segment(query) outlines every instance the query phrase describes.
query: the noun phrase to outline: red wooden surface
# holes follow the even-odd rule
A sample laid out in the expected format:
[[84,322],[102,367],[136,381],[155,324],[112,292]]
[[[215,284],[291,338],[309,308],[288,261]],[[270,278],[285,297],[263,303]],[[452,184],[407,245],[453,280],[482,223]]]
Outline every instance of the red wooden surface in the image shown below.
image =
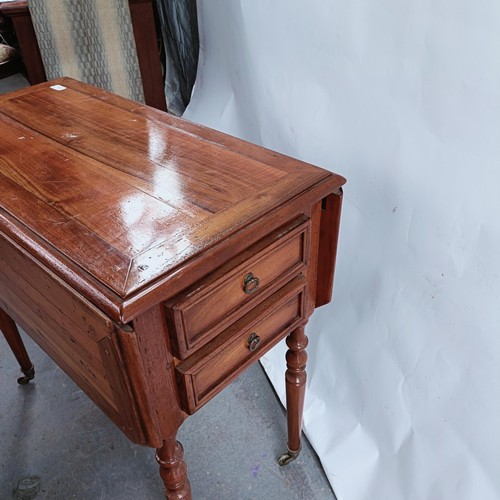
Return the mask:
[[[168,498],[190,498],[189,482],[175,432],[189,413],[196,411],[271,347],[288,335],[286,386],[288,406],[289,452],[279,461],[284,464],[295,457],[299,448],[307,362],[304,326],[315,306],[330,299],[340,212],[340,188],[345,181],[341,176],[160,112],[69,79],[61,79],[0,97],[0,308],[5,311],[0,328],[14,339],[12,318],[19,323],[133,441],[155,447]],[[249,294],[244,281],[249,271],[257,278]],[[21,363],[27,364],[17,339],[14,346]]]

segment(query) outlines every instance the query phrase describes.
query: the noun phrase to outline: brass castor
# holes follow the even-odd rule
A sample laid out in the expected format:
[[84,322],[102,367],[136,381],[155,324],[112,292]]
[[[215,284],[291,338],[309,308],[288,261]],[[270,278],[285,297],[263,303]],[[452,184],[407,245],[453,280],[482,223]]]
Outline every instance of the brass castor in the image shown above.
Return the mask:
[[280,456],[281,457],[278,459],[278,463],[281,467],[282,466],[286,465],[293,461],[298,457],[301,450],[301,448],[300,447],[297,451],[293,451],[289,450],[287,452]]
[[17,379],[18,384],[23,385],[25,385],[29,383],[29,381],[33,379],[35,375],[35,370],[33,365],[27,370],[20,370],[23,372],[24,376]]

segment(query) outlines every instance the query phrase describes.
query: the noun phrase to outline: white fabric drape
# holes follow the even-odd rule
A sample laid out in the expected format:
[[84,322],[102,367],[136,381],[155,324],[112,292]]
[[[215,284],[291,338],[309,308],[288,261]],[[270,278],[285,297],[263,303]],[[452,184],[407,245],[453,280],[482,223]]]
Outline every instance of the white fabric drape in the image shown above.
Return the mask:
[[[500,63],[500,4],[497,0],[411,1],[263,0],[199,0],[201,51],[198,80],[186,117],[338,172],[347,178],[333,303],[315,312],[307,329],[310,338],[305,428],[325,467],[339,500],[498,500],[500,496],[500,434],[497,423],[500,412],[500,222]],[[279,393],[283,397],[284,346],[268,355],[264,364]]]

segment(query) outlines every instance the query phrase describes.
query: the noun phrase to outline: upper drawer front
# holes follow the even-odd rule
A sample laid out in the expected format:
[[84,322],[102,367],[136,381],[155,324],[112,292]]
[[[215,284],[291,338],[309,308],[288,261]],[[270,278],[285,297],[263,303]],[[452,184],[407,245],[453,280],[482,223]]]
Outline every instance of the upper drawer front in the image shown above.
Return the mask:
[[217,335],[233,322],[267,297],[293,275],[301,271],[307,263],[309,239],[309,219],[301,216],[261,240],[173,300],[166,303],[166,314],[174,353],[179,359],[184,359]]
[[248,366],[265,353],[292,330],[304,323],[305,280],[302,276],[298,276],[256,307],[249,313],[232,325],[215,339],[176,367],[182,405],[185,412],[192,414],[226,386]]

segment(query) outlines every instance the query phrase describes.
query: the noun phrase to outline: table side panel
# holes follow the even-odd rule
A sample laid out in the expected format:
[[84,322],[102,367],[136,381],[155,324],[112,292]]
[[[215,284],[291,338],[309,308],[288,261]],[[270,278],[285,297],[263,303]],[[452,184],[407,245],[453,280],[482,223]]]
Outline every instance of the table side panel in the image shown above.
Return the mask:
[[340,224],[341,209],[343,196],[341,187],[333,193],[324,198],[322,202],[318,256],[317,285],[315,306],[319,307],[330,302],[332,298],[334,275]]
[[133,400],[129,391],[126,372],[115,345],[115,325],[104,315],[71,289],[56,276],[4,235],[0,234],[0,305],[84,391],[132,441],[144,443],[142,428],[138,424]]

